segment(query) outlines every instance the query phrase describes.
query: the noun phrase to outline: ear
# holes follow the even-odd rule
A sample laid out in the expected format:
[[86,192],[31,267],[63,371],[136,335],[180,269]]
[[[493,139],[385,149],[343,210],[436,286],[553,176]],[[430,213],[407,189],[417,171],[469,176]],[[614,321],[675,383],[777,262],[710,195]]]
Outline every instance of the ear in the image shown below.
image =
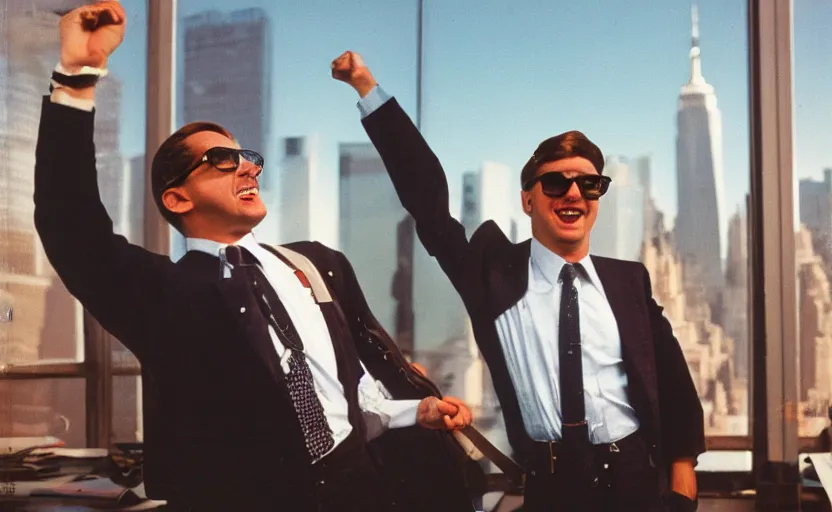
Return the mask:
[[523,210],[526,215],[531,216],[532,210],[532,192],[521,191],[521,196],[522,206],[521,204]]
[[174,187],[164,191],[161,199],[164,206],[172,212],[180,215],[188,212],[192,210],[194,206],[186,190],[181,187]]

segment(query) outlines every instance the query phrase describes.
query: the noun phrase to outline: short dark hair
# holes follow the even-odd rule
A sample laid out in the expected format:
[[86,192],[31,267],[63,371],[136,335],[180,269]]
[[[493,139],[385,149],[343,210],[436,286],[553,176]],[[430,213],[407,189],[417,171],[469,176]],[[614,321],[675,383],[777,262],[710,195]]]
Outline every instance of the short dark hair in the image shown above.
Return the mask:
[[179,215],[167,209],[162,202],[162,194],[170,187],[165,186],[186,170],[197,157],[185,143],[187,137],[200,132],[209,131],[219,133],[233,140],[232,134],[226,129],[218,124],[204,121],[188,123],[168,137],[158,148],[151,165],[151,187],[154,200],[160,213],[168,223],[181,232],[181,220]]
[[580,131],[572,130],[549,138],[540,143],[529,160],[521,170],[521,186],[536,176],[537,171],[542,164],[572,157],[583,157],[591,162],[599,174],[603,174],[604,158],[601,150]]

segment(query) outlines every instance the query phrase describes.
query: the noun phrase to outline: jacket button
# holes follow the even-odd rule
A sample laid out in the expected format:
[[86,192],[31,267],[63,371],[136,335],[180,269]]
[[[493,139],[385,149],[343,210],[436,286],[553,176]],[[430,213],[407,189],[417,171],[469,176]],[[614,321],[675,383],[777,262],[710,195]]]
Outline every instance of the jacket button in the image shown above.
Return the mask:
[[240,313],[243,314],[246,312],[246,308],[245,307],[241,307],[240,309]]

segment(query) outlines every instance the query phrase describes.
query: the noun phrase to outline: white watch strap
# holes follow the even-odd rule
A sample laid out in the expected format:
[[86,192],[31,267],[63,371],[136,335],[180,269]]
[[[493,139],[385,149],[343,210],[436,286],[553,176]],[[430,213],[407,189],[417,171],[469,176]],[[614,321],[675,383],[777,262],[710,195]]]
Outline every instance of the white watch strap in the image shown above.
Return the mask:
[[108,75],[108,69],[104,68],[97,68],[88,66],[84,66],[77,72],[72,72],[67,69],[59,62],[56,66],[55,69],[56,72],[69,76],[84,75],[95,75],[102,78]]

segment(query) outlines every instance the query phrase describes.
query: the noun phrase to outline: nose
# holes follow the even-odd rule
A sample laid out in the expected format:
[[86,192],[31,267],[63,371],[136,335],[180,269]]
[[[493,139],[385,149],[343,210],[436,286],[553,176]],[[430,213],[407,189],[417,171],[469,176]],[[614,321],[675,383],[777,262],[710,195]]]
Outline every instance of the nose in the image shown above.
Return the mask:
[[255,164],[241,157],[240,162],[237,171],[237,175],[241,177],[250,177],[257,178],[262,172],[262,167]]
[[578,200],[582,198],[579,187],[576,182],[571,183],[569,188],[563,198],[574,200]]

